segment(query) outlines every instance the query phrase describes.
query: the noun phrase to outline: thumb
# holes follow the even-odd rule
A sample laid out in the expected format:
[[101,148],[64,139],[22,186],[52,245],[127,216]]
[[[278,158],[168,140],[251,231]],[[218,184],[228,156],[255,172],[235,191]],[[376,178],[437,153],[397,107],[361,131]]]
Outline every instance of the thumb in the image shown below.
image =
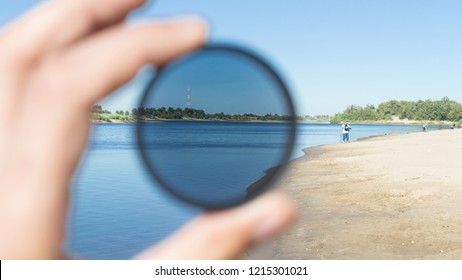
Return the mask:
[[284,195],[277,193],[269,193],[252,201],[247,204],[228,210],[207,213],[200,216],[188,224],[183,228],[156,247],[148,249],[137,257],[139,259],[231,259],[236,257],[247,248],[255,242],[262,241],[279,233],[284,229],[295,219],[296,213],[296,208],[293,202]]

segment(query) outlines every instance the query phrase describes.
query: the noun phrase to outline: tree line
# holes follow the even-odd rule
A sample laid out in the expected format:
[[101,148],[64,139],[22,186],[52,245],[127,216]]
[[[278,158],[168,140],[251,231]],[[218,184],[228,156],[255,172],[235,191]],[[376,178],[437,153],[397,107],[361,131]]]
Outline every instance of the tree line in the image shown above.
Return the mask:
[[449,97],[445,97],[440,100],[396,101],[398,100],[391,100],[380,104],[376,107],[372,105],[366,105],[365,107],[354,105],[348,106],[344,112],[336,114],[331,120],[331,123],[338,123],[344,121],[369,121],[392,120],[392,116],[396,116],[401,119],[405,119],[421,121],[447,121],[460,123],[462,120],[462,104],[448,98]]
[[132,108],[131,113],[128,111],[118,110],[113,113],[99,105],[94,105],[91,110],[91,117],[93,120],[100,121],[111,122],[111,120],[119,120],[129,122],[133,121],[136,119],[149,119],[186,120],[191,120],[195,119],[202,120],[216,120],[239,121],[290,121],[290,116],[274,114],[259,115],[255,114],[226,114],[222,112],[221,113],[209,114],[201,109],[163,107],[159,108],[147,108],[143,107],[137,108]]
[[116,109],[115,114],[110,111],[106,109],[103,109],[101,105],[94,105],[91,110],[91,119],[95,121],[110,122],[112,122],[112,120],[116,120],[125,122],[129,122],[133,121],[133,119],[129,111],[117,110]]
[[243,121],[290,121],[290,116],[274,114],[259,115],[255,114],[226,114],[222,112],[220,113],[210,114],[201,109],[185,108],[184,109],[180,108],[165,107],[157,108],[149,108],[142,107],[138,108],[134,108],[132,111],[132,115],[138,118],[145,119],[162,119],[175,120],[188,119],[211,120]]

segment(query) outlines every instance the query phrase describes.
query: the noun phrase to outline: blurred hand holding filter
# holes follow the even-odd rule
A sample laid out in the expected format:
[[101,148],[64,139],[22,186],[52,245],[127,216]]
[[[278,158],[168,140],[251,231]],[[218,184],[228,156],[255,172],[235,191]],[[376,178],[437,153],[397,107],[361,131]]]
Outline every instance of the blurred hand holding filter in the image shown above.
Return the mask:
[[179,198],[189,203],[208,209],[217,209],[230,207],[243,203],[268,189],[278,176],[290,158],[295,140],[295,118],[294,107],[286,86],[277,73],[263,60],[250,52],[230,46],[207,46],[162,68],[148,85],[136,114],[138,118],[137,127],[137,136],[142,157],[149,171],[162,186]]

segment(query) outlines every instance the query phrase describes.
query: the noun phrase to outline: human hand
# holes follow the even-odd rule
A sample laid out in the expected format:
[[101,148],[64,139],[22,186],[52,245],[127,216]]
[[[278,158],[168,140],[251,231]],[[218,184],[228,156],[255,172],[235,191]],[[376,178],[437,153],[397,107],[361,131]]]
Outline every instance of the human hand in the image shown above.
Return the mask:
[[[161,65],[202,45],[206,35],[206,26],[199,20],[162,22],[131,26],[124,23],[124,19],[129,12],[143,4],[145,0],[87,0],[73,1],[59,0],[46,3],[0,32],[0,259],[47,259],[64,258],[63,245],[65,234],[70,182],[87,143],[90,125],[89,112],[93,104],[134,77],[140,67],[147,63]],[[277,194],[268,194],[245,205],[234,209],[202,215],[156,248],[148,249],[138,258],[187,259],[233,258],[253,242],[277,233],[288,225],[295,215],[294,205],[286,198]]]

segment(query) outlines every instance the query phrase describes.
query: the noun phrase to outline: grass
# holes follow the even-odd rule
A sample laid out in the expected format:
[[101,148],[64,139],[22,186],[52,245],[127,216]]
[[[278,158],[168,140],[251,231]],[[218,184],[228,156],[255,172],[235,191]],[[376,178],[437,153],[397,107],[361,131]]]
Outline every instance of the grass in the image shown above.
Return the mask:
[[132,115],[125,115],[109,113],[100,113],[102,114],[97,113],[93,113],[91,119],[94,121],[104,122],[111,123],[115,121],[118,121],[126,123],[133,122],[134,120]]

